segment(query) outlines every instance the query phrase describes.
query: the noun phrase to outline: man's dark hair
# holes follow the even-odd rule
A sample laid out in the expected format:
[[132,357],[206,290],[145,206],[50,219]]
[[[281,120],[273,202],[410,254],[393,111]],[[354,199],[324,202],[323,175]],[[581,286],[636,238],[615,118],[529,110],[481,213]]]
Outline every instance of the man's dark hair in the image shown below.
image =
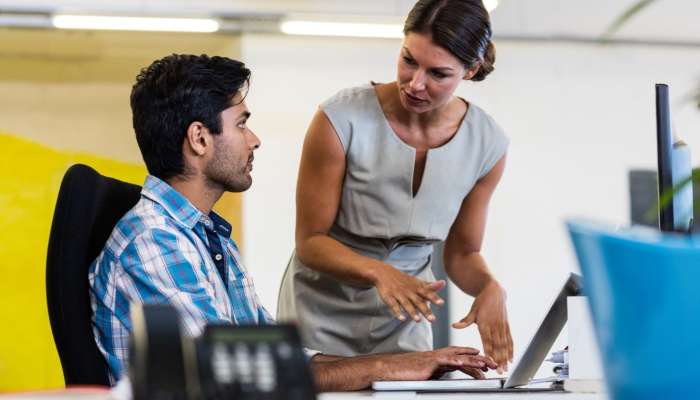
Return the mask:
[[221,133],[221,112],[234,105],[233,98],[239,93],[245,97],[250,77],[250,70],[241,62],[224,57],[201,55],[185,55],[173,54],[154,62],[140,71],[133,86],[130,99],[133,117],[133,125],[140,150],[149,173],[161,179],[166,179],[185,173],[182,147],[188,127],[192,122],[199,121],[213,134]]
[[490,21],[490,17],[481,0],[418,0],[409,13],[404,26],[404,34],[412,33],[428,34],[432,36],[432,41],[447,50],[461,61],[468,69],[479,65],[479,69],[471,80],[476,81],[481,81],[494,70],[495,56],[495,46],[491,41],[492,31]]

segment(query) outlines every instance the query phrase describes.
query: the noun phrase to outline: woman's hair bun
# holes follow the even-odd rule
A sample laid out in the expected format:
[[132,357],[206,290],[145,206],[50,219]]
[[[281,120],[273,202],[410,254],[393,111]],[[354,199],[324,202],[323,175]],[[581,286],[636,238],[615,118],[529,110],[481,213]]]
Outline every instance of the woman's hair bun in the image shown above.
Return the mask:
[[496,56],[495,51],[495,47],[492,41],[489,42],[484,53],[483,60],[480,64],[479,68],[475,75],[470,79],[473,81],[482,81],[495,69],[494,65]]

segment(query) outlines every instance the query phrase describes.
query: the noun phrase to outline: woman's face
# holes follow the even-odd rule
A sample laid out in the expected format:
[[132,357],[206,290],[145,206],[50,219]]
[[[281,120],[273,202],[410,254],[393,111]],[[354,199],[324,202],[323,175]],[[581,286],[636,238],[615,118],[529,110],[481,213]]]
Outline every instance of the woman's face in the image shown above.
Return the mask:
[[414,33],[409,33],[405,36],[398,63],[398,74],[397,79],[401,104],[409,111],[419,113],[434,110],[448,103],[452,97],[459,83],[464,79],[470,79],[476,71],[476,67],[473,71],[465,68],[461,61],[445,49],[433,43],[430,35]]

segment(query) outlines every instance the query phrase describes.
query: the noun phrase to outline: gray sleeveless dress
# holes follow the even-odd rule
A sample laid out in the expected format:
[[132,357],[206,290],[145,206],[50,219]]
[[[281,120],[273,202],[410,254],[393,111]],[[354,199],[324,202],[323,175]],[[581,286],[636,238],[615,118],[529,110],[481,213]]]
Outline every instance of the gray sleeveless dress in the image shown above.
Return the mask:
[[[329,235],[360,254],[384,261],[398,269],[426,281],[434,281],[430,263],[434,243],[445,239],[465,197],[480,178],[485,175],[506,152],[509,140],[492,118],[472,103],[457,132],[450,141],[440,147],[429,150],[421,185],[414,198],[412,189],[415,149],[402,141],[391,128],[384,115],[373,87],[367,85],[341,91],[321,105],[340,139],[346,155],[346,171],[338,213]],[[379,296],[375,288],[351,286],[307,267],[293,253],[280,288],[277,316],[280,321],[298,320],[304,346],[329,354],[347,356],[382,352],[432,350],[432,331],[428,322],[400,321],[395,318]]]

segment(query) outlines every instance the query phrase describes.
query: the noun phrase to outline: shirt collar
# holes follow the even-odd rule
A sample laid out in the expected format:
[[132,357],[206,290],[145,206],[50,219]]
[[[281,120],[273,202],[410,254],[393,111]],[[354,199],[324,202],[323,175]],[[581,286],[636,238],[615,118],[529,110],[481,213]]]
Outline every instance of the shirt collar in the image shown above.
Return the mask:
[[212,210],[208,216],[199,210],[184,196],[167,183],[160,179],[152,175],[148,175],[144,183],[141,193],[143,196],[159,204],[174,218],[191,229],[200,221],[207,227],[214,230],[221,235],[225,237],[230,237],[231,233],[231,225]]
[[213,223],[214,228],[217,233],[225,237],[230,237],[232,230],[232,226],[223,218],[213,211],[211,211],[209,216]]

